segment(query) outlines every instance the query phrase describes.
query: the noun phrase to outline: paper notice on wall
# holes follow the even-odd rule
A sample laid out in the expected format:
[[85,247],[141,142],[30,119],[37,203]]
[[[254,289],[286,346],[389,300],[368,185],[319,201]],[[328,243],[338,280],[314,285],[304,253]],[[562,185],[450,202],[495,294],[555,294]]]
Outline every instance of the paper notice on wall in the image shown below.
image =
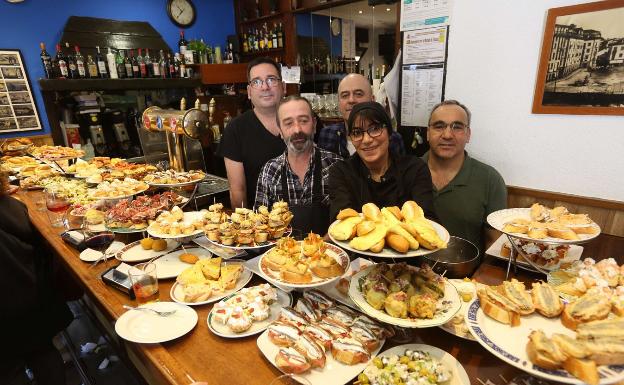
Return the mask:
[[439,63],[434,65],[402,65],[401,115],[401,126],[412,126],[427,127],[429,113],[433,106],[442,100],[442,95],[444,76],[444,64]]
[[447,36],[447,26],[438,27],[423,29],[408,31],[404,32],[403,47],[404,56],[403,57],[403,64],[410,64],[437,63],[445,61],[445,52]]
[[346,58],[354,58],[356,54],[356,48],[355,29],[355,25],[354,20],[342,19],[342,35],[342,56]]
[[287,84],[299,84],[301,79],[301,67],[297,66],[292,66],[290,67],[284,66],[281,67],[282,71],[282,80]]
[[401,7],[400,30],[404,31],[442,25],[448,25],[450,16],[450,12],[452,0],[401,0]]

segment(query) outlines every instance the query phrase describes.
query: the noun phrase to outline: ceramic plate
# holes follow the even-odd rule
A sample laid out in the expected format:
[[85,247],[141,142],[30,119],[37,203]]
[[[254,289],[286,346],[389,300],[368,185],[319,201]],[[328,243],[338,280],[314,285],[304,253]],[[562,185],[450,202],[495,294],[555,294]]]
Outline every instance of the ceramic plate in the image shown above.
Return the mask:
[[461,363],[448,353],[434,346],[422,344],[404,344],[389,349],[379,354],[378,357],[392,356],[395,355],[402,356],[406,350],[421,351],[429,353],[431,357],[432,357],[439,361],[445,368],[451,372],[451,377],[448,382],[444,382],[445,385],[469,385],[471,383],[467,374]]
[[350,280],[353,275],[363,269],[375,263],[363,258],[358,258],[350,262],[349,267],[343,276],[337,281],[329,283],[317,288],[319,290],[323,292],[331,298],[359,311],[359,307],[353,302],[349,296],[344,294],[337,289],[337,285],[344,279],[347,280],[346,290],[348,290]]
[[[282,279],[280,276],[280,272],[268,268],[263,262],[267,255],[272,249],[265,252],[258,262],[258,269],[262,272],[264,277],[270,281],[280,285],[296,288],[310,288],[324,285],[337,280],[342,276],[326,278],[320,278],[313,274],[313,277],[311,282],[303,284],[299,284],[291,283]],[[344,250],[332,244],[326,243],[327,248],[326,253],[337,261],[342,267],[344,272],[348,270],[350,263],[349,257]]]
[[160,187],[169,188],[182,187],[196,184],[202,181],[203,179],[204,178],[196,180],[186,182],[169,184],[158,183],[146,182],[149,186]]
[[220,300],[225,297],[234,293],[241,289],[246,285],[247,285],[253,276],[252,272],[244,268],[244,261],[240,260],[223,261],[221,266],[229,264],[239,264],[243,266],[243,270],[236,283],[235,288],[227,290],[222,293],[211,295],[211,297],[204,301],[196,302],[185,302],[183,288],[178,282],[174,283],[170,291],[171,298],[176,302],[191,306],[195,306],[213,303]]
[[[477,341],[489,351],[502,360],[532,375],[552,381],[574,384],[583,384],[583,382],[564,370],[550,370],[541,368],[531,363],[526,352],[526,346],[529,334],[534,330],[542,330],[548,337],[554,333],[560,333],[575,337],[575,332],[563,326],[558,318],[548,319],[536,313],[521,317],[521,324],[514,328],[496,321],[487,316],[480,307],[480,300],[476,299],[469,304],[466,316],[466,322],[470,331]],[[607,366],[599,366],[600,384],[610,384],[624,379],[624,365],[611,365]]]
[[127,245],[117,253],[115,257],[121,261],[130,263],[147,261],[151,259],[168,253],[178,247],[179,243],[174,240],[167,240],[167,249],[160,251],[146,250],[141,246],[140,241],[136,241]]
[[359,281],[367,275],[374,266],[372,266],[358,273],[352,277],[349,289],[349,296],[360,309],[366,314],[382,322],[398,326],[414,328],[422,328],[438,326],[447,322],[461,309],[461,299],[458,292],[454,286],[445,279],[445,296],[440,300],[438,300],[438,309],[432,319],[405,318],[405,319],[393,317],[389,315],[383,310],[377,310],[368,303],[360,289]]
[[[220,243],[206,239],[210,242],[217,246],[229,249],[246,250],[256,250],[261,249],[272,246],[276,243],[278,239],[271,239],[265,243],[259,244],[254,243],[253,245],[242,246],[236,245],[224,245]],[[292,227],[288,227],[285,231],[282,237],[288,237],[292,232]]]
[[194,328],[198,320],[198,315],[191,307],[173,302],[153,302],[140,306],[150,308],[160,311],[166,311],[177,310],[174,314],[164,317],[148,311],[133,310],[129,310],[120,317],[115,324],[115,331],[122,338],[129,341],[139,343],[159,343],[172,340],[182,336],[186,334]]
[[[280,312],[283,307],[291,306],[293,300],[290,294],[277,289],[277,301],[270,305],[270,310],[269,317],[265,320],[257,322],[253,322],[251,328],[241,333],[236,333],[230,330],[230,328],[215,320],[213,315],[213,311],[210,312],[207,318],[207,323],[210,330],[217,335],[226,338],[241,338],[257,334],[263,332],[272,322],[276,320]],[[229,298],[224,298],[225,300]]]
[[[324,368],[320,369],[312,369],[299,375],[307,380],[313,385],[342,384],[349,383],[355,377],[364,370],[370,361],[354,365],[347,365],[333,359],[331,352],[326,352],[326,364]],[[257,345],[259,349],[270,363],[277,367],[275,363],[275,358],[279,351],[280,347],[272,343],[268,337],[268,331],[266,330],[257,338]],[[371,359],[376,356],[383,346],[385,340],[382,340],[379,347],[371,353]]]
[[[580,259],[583,251],[583,247],[578,245],[569,245],[570,247],[565,258],[561,259],[558,264],[548,267],[539,266],[543,269],[549,271],[557,270],[562,265],[568,264]],[[486,254],[491,255],[501,260],[508,261],[509,257],[501,256],[501,248],[504,243],[508,241],[507,235],[503,234],[490,246],[486,252]],[[530,265],[530,263],[525,260],[520,256],[518,256],[517,261],[518,267],[534,272],[539,272]]]
[[[439,326],[442,329],[452,334],[465,339],[473,341],[475,340],[474,338],[468,329],[465,322],[465,314],[467,310],[469,302],[465,302],[462,298],[461,307],[459,311],[451,320],[446,323]],[[458,285],[467,284],[461,279],[449,279],[449,282],[458,288]],[[476,298],[476,286],[472,284],[473,288],[472,293],[472,298]]]
[[103,200],[120,200],[130,198],[134,196],[142,193],[148,190],[149,186],[146,185],[145,188],[143,188],[131,194],[120,196],[111,197],[101,196],[97,196],[92,193],[91,193],[90,197],[94,199]]
[[219,246],[208,240],[205,235],[193,239],[193,242],[209,251],[213,254],[221,257],[224,259],[238,258],[246,256],[247,254],[244,250],[236,249],[226,248]]
[[[361,251],[353,248],[349,245],[349,241],[341,241],[335,240],[332,236],[330,231],[329,236],[334,243],[345,249],[359,254],[376,257],[391,258],[405,258],[431,254],[439,249],[429,250],[423,247],[416,250],[409,250],[405,253],[399,253],[385,246],[382,251],[378,253],[376,253],[369,251]],[[446,229],[441,225],[433,221],[428,220],[432,225],[440,238],[445,242],[449,242],[450,235]],[[331,224],[330,227],[338,223],[340,220],[337,220]]]
[[[495,229],[504,233],[503,229],[504,225],[512,220],[519,218],[530,219],[530,208],[508,208],[490,213],[487,217],[487,222]],[[596,234],[578,234],[580,240],[565,240],[558,238],[547,237],[543,239],[536,239],[530,238],[527,234],[515,233],[507,233],[512,236],[521,239],[537,242],[550,242],[564,244],[578,244],[587,242],[599,236],[601,231],[599,225],[593,223],[597,230]]]
[[[192,238],[204,232],[204,229],[195,229],[192,233],[188,234],[184,234],[174,235],[166,234],[154,231],[150,225],[147,229],[148,234],[152,236],[157,238],[170,239],[177,239]],[[190,212],[183,212],[183,221],[192,223],[198,220],[203,220],[203,213],[196,211]]]
[[211,258],[211,254],[205,250],[200,248],[184,248],[166,254],[159,257],[153,261],[157,268],[157,275],[159,279],[175,278],[187,268],[193,265],[180,260],[179,257],[181,254],[188,253],[196,255],[200,259]]

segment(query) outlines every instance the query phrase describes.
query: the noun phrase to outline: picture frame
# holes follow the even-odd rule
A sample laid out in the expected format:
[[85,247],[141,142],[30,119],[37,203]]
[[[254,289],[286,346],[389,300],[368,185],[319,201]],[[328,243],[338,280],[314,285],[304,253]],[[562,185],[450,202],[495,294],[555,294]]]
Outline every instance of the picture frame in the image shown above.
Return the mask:
[[24,64],[23,57],[19,49],[4,49],[0,48],[0,135],[11,132],[17,132],[41,130],[43,129],[35,98],[34,97],[30,80]]
[[602,1],[549,9],[546,20],[533,102],[532,112],[536,114],[611,115],[624,115],[624,57],[624,14],[624,0],[607,0]]

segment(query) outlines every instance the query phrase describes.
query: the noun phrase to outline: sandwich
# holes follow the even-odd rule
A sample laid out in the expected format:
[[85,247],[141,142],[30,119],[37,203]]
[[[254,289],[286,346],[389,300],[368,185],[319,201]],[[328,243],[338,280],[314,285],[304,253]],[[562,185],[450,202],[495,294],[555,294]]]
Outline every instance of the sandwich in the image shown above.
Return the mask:
[[560,346],[555,343],[550,339],[540,330],[534,330],[529,335],[529,341],[525,348],[530,361],[537,366],[547,369],[554,370],[560,368],[568,357]]
[[548,283],[538,283],[532,283],[532,290],[531,295],[533,302],[533,304],[537,312],[546,317],[552,318],[560,315],[564,307],[562,302],[555,290]]
[[524,283],[520,282],[514,278],[510,281],[503,281],[503,291],[506,297],[517,306],[521,315],[527,315],[533,313],[535,310],[531,295],[527,292],[525,288]]
[[481,308],[487,316],[499,322],[513,326],[518,326],[520,323],[520,310],[516,304],[511,301],[504,295],[494,288],[489,286],[486,286],[476,292],[479,299]]
[[607,296],[600,292],[588,292],[573,302],[566,304],[561,316],[561,323],[569,329],[576,330],[580,324],[592,321],[605,319],[611,311],[611,302]]

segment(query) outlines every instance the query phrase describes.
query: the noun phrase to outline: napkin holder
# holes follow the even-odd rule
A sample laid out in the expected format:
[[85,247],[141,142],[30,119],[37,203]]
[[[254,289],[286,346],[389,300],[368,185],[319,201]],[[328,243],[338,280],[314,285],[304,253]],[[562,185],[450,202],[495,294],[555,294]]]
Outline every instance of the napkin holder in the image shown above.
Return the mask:
[[81,229],[78,228],[74,229],[70,229],[60,234],[62,240],[71,245],[72,247],[81,252],[87,248],[87,247],[84,241],[85,239]]
[[127,272],[130,266],[125,264],[124,262],[119,265],[108,269],[101,274],[102,281],[106,284],[115,288],[128,295],[131,300],[135,300],[135,296],[130,278]]

